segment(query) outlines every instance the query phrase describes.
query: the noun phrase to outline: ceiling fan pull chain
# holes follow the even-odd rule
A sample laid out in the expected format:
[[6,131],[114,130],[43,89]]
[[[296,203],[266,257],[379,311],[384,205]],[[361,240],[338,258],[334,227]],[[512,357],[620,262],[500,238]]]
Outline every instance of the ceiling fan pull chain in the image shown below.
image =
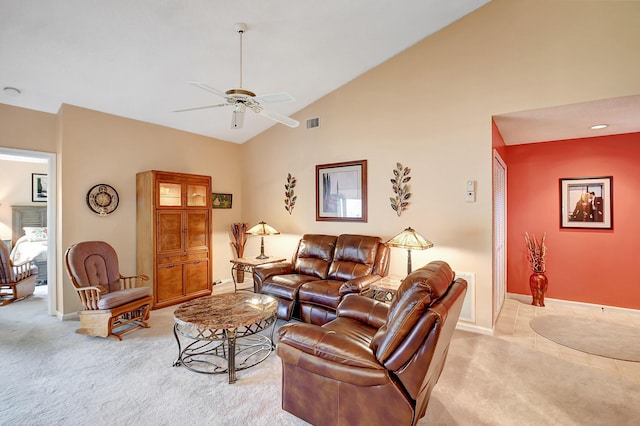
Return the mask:
[[243,35],[244,31],[243,29],[239,29],[238,31],[240,35],[240,83],[239,88],[243,87],[242,83],[243,75]]

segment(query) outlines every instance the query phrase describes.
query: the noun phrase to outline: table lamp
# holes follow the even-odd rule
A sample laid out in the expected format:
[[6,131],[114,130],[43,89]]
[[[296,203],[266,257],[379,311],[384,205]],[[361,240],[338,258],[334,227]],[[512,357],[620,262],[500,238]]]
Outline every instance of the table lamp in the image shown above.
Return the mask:
[[407,249],[408,256],[407,267],[407,276],[412,272],[411,259],[411,250],[424,250],[433,247],[433,243],[426,239],[410,227],[409,227],[385,243],[390,247],[404,248]]
[[263,221],[256,225],[252,227],[245,232],[248,234],[261,236],[261,251],[260,255],[255,258],[259,259],[266,259],[269,257],[264,254],[264,235],[273,235],[281,233]]

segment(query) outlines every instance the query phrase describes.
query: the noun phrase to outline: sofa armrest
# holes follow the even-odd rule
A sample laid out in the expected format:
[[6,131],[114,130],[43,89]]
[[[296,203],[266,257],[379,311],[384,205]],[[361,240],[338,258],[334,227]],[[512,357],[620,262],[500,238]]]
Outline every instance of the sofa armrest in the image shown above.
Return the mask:
[[280,263],[269,264],[261,266],[257,266],[253,268],[254,291],[257,292],[261,292],[262,287],[265,280],[271,276],[285,274],[289,274],[294,272],[294,265],[290,262],[278,262]]
[[348,317],[368,325],[376,329],[378,329],[385,324],[388,316],[389,306],[388,304],[363,296],[355,295],[351,295],[344,298],[338,306],[336,313],[338,317]]
[[381,279],[381,276],[377,275],[367,275],[349,280],[343,283],[339,290],[340,295],[343,296],[350,293],[360,293],[365,290],[368,289],[371,284]]

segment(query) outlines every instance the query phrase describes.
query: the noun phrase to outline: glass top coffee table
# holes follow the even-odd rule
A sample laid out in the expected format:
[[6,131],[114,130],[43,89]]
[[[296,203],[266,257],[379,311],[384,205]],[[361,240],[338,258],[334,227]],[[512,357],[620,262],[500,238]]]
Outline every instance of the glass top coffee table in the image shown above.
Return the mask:
[[[273,350],[273,333],[276,321],[277,301],[270,296],[250,293],[232,293],[203,297],[189,301],[179,306],[174,313],[174,333],[178,346],[178,358],[174,361],[173,366],[183,366],[193,371],[208,374],[228,373],[229,383],[236,383],[236,372],[253,366],[265,360]],[[180,335],[187,343],[183,350]],[[267,329],[267,335],[258,333]]]

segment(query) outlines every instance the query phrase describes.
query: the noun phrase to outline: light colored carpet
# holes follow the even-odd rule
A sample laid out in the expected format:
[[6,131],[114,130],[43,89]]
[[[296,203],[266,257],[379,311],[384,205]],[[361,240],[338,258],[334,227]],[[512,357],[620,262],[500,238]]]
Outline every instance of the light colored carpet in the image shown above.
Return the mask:
[[[36,296],[0,308],[0,361],[3,367],[0,377],[0,425],[108,425],[125,424],[148,425],[302,425],[306,424],[281,409],[281,368],[279,359],[274,353],[262,364],[238,373],[238,383],[229,386],[226,375],[202,375],[172,365],[178,351],[172,332],[172,307],[151,312],[151,328],[128,334],[121,342],[74,334],[79,322],[58,320],[46,315],[45,298]],[[434,390],[428,410],[420,425],[632,425],[640,418],[640,386],[497,338],[457,331],[450,347],[449,357],[439,382]]]
[[563,315],[544,315],[535,318],[530,321],[531,328],[540,335],[561,345],[566,346],[584,352],[605,357],[629,361],[640,362],[640,328],[598,319]]

